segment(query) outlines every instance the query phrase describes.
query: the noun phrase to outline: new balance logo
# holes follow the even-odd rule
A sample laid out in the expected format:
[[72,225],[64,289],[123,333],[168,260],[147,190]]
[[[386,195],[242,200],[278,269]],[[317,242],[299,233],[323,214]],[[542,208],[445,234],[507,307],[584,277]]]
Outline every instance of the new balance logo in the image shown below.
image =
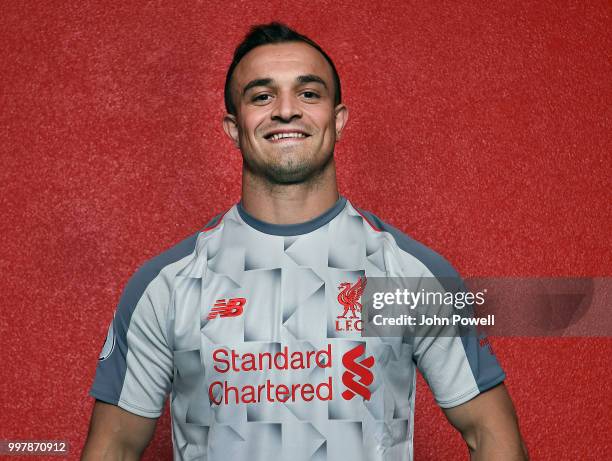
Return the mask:
[[220,299],[216,300],[215,304],[211,309],[207,319],[211,320],[220,317],[222,318],[227,317],[235,317],[241,315],[243,312],[243,308],[246,303],[246,298],[232,298],[228,299]]
[[[366,357],[358,363],[356,359],[365,353],[365,346],[361,344],[345,353],[342,359],[342,363],[347,370],[342,374],[342,382],[348,388],[342,393],[342,397],[346,400],[351,400],[355,395],[359,395],[365,400],[370,400],[371,393],[368,387],[374,381],[374,376],[370,369],[374,364],[375,361],[373,356]],[[359,380],[355,380],[358,376]]]

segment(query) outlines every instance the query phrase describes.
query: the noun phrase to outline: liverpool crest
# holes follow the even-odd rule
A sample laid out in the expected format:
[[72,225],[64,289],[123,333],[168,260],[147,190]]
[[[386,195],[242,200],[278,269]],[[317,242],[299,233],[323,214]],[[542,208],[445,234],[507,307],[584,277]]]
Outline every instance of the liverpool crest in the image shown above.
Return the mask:
[[339,292],[337,296],[337,300],[342,307],[343,311],[337,318],[336,323],[336,331],[352,331],[354,330],[361,331],[361,315],[362,305],[360,301],[367,283],[367,278],[362,275],[353,285],[349,282],[343,282],[338,286]]

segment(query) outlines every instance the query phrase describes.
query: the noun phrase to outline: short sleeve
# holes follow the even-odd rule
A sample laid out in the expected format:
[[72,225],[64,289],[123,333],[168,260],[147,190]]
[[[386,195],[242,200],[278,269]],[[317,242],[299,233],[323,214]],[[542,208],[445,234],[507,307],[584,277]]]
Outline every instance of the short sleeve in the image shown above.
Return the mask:
[[99,358],[94,381],[89,395],[97,399],[115,405],[141,416],[155,418],[160,416],[165,400],[170,389],[173,372],[172,348],[168,345],[167,310],[169,302],[169,286],[150,264],[144,266],[130,279],[123,293],[108,331],[107,337]]
[[[483,334],[479,335],[474,331],[468,332],[464,329],[460,334],[455,336],[447,334],[448,330],[438,328],[427,334],[419,336],[415,335],[409,336],[413,346],[413,359],[431,389],[438,404],[445,408],[456,406],[469,400],[503,381],[506,377],[493,353],[489,342]],[[430,280],[437,280],[446,291],[460,291],[465,289],[462,279],[452,265],[440,255],[367,211],[359,210],[360,214],[368,219],[369,223],[379,231],[390,234],[401,252],[400,272],[392,275],[399,277],[423,277]]]
[[[432,328],[433,334],[414,338],[414,349],[413,356],[418,368],[427,382],[438,404],[444,408],[450,408],[464,403],[505,380],[505,375],[494,354],[491,346],[485,334],[477,332],[473,327],[461,329],[460,333],[453,335],[448,334],[449,330],[442,328]],[[464,284],[460,282],[460,291],[465,291]]]

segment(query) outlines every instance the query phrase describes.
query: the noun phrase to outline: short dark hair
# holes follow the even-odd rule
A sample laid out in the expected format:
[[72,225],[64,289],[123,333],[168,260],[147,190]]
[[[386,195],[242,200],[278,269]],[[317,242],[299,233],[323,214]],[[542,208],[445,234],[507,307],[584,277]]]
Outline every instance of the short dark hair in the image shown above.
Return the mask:
[[332,60],[323,50],[319,45],[309,38],[293,30],[284,24],[277,22],[270,22],[272,23],[252,26],[249,32],[237,47],[234,53],[233,59],[227,72],[224,93],[226,111],[230,114],[236,115],[236,107],[231,97],[231,93],[230,89],[232,76],[236,67],[245,55],[256,47],[268,44],[276,44],[290,42],[303,42],[313,47],[321,53],[326,60],[331,65],[334,81],[334,105],[340,104],[341,100],[341,86],[339,76]]

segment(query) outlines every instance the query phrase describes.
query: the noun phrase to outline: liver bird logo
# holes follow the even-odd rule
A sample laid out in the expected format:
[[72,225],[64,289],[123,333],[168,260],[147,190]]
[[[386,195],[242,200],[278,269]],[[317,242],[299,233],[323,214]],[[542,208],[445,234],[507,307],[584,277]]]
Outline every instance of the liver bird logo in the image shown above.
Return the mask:
[[367,280],[365,276],[358,278],[358,281],[353,284],[346,282],[340,284],[338,288],[340,291],[337,298],[339,303],[344,307],[343,313],[336,318],[346,318],[350,309],[351,315],[349,318],[358,318],[357,312],[361,312],[362,308],[360,301],[361,296],[367,284]]

